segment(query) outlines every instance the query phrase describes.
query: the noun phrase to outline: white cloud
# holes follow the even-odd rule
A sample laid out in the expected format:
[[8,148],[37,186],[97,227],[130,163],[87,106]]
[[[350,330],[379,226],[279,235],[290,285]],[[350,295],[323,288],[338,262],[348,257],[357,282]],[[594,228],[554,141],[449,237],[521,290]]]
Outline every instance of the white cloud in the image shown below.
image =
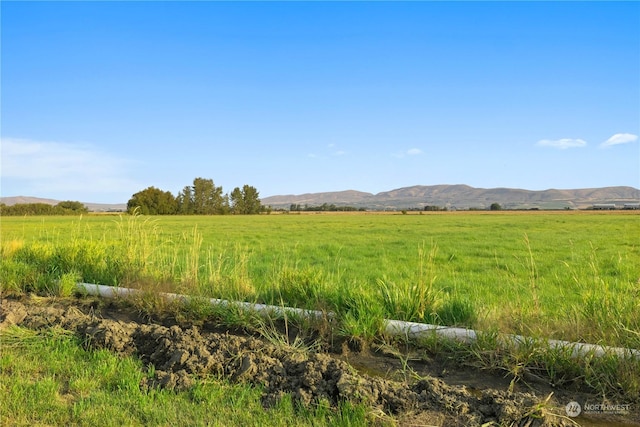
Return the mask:
[[307,157],[313,159],[323,159],[325,160],[332,157],[337,157],[344,156],[348,154],[348,152],[337,147],[337,144],[331,143],[326,145],[326,148],[322,150],[320,154],[313,152],[307,154]]
[[633,134],[627,133],[619,133],[612,136],[606,141],[601,144],[600,147],[610,147],[616,145],[629,143],[634,142],[638,140],[638,136]]
[[101,151],[90,145],[35,141],[25,139],[3,138],[0,142],[1,159],[2,163],[1,174],[2,180],[12,182],[12,191],[32,191],[36,188],[39,193],[52,192],[84,192],[94,194],[115,193],[135,188],[137,184],[126,176],[128,161]]
[[398,158],[403,158],[407,156],[414,156],[423,154],[423,150],[416,148],[412,148],[410,149],[405,151],[393,153],[392,156]]
[[537,144],[539,146],[549,147],[559,149],[577,148],[586,146],[587,142],[581,139],[562,138],[564,139],[552,140],[546,139],[538,141]]

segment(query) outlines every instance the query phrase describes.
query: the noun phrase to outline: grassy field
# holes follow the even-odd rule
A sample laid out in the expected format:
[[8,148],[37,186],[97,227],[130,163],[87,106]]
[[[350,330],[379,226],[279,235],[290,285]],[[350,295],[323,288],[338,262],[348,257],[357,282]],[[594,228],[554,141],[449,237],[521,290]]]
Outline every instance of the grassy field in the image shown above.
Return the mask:
[[[472,346],[429,340],[419,344],[430,354],[442,354],[471,366],[520,379],[532,373],[552,384],[577,384],[605,397],[640,403],[640,361],[614,357],[573,359],[568,352],[545,350],[544,343],[506,349],[497,339],[499,333],[516,333],[539,338],[555,338],[640,349],[640,215],[632,212],[460,212],[420,214],[278,214],[257,216],[161,217],[90,215],[82,217],[1,217],[0,288],[2,294],[72,295],[77,281],[325,310],[336,313],[338,336],[387,342],[381,331],[383,318],[466,326],[487,332]],[[0,392],[5,420],[15,425],[62,424],[94,425],[98,421],[111,420],[106,425],[173,425],[188,419],[211,425],[364,425],[370,416],[366,408],[350,406],[339,408],[295,408],[287,398],[267,414],[260,406],[258,389],[207,379],[188,392],[143,391],[137,386],[145,374],[138,361],[84,350],[76,338],[61,330],[35,332],[13,327],[2,332],[0,358]],[[187,316],[221,316],[209,306],[195,304],[187,309]],[[142,310],[163,310],[162,301],[144,298],[137,303]],[[222,322],[253,322],[230,311]]]
[[40,290],[74,284],[75,279],[100,284],[144,287],[200,295],[329,310],[344,315],[346,333],[375,334],[375,320],[380,317],[472,327],[480,329],[639,348],[640,246],[640,216],[632,213],[587,213],[583,212],[513,213],[462,212],[418,215],[341,214],[186,217],[123,217],[111,216],[2,218],[2,290]]

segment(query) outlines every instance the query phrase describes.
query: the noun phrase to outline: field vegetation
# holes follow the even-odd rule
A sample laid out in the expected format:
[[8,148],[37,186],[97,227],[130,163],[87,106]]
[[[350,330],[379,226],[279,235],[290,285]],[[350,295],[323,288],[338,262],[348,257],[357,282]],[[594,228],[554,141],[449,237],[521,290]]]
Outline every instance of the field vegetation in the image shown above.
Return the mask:
[[106,216],[2,218],[2,291],[69,292],[75,280],[99,284],[153,288],[203,296],[324,310],[357,315],[472,327],[478,329],[612,345],[637,344],[639,325],[637,298],[640,292],[640,222],[637,215],[569,213],[528,214],[510,213],[451,213],[416,215],[293,215],[185,217]]
[[[71,295],[79,281],[92,283],[180,293],[198,297],[219,298],[319,310],[335,313],[334,334],[373,343],[390,341],[381,330],[384,318],[467,327],[486,332],[477,343],[469,347],[432,339],[417,344],[435,353],[445,351],[466,364],[510,373],[516,381],[533,372],[557,384],[578,382],[603,395],[623,396],[627,400],[640,401],[640,361],[615,357],[572,359],[568,351],[543,349],[546,338],[640,349],[640,220],[634,212],[490,212],[386,214],[283,214],[240,216],[146,216],[20,217],[2,218],[2,243],[0,278],[3,294]],[[520,334],[533,338],[530,347],[509,348],[497,338],[502,334]],[[216,314],[212,307],[194,302],[183,315],[204,317]],[[141,311],[168,310],[166,303],[151,297],[138,301]],[[247,322],[247,318],[228,312],[227,322]]]

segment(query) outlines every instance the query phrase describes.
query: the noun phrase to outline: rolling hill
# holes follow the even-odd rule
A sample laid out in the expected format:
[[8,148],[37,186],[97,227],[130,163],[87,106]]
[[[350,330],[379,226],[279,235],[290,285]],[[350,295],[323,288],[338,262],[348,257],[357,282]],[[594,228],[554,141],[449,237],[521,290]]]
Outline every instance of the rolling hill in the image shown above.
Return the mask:
[[[14,197],[0,197],[0,203],[10,206],[17,204],[44,203],[45,204],[54,205],[58,204],[61,200],[23,196],[16,196]],[[92,212],[109,212],[126,211],[126,203],[116,204],[109,204],[93,203],[81,202]]]
[[311,193],[299,195],[287,195],[262,198],[262,203],[277,208],[288,208],[292,204],[315,206],[326,203],[341,206],[365,207],[369,209],[401,209],[416,208],[421,209],[425,206],[446,207],[450,209],[488,208],[492,203],[498,203],[505,209],[530,209],[535,208],[544,209],[585,208],[602,203],[615,203],[621,206],[626,203],[636,203],[640,201],[640,190],[632,187],[607,187],[603,188],[532,191],[523,189],[495,188],[490,189],[476,188],[465,185],[443,185],[425,186],[417,185],[374,194],[350,190],[346,191],[322,193]]
[[[262,198],[262,204],[276,208],[288,208],[293,204],[315,206],[326,204],[340,206],[350,206],[373,210],[422,209],[426,206],[446,207],[450,209],[486,209],[493,203],[499,203],[504,209],[582,209],[590,207],[594,204],[615,204],[621,207],[626,203],[640,203],[640,189],[625,186],[583,189],[551,189],[540,191],[506,188],[493,188],[489,189],[477,188],[466,185],[438,185],[428,186],[416,185],[373,194],[353,190],[293,195],[279,195]],[[1,197],[0,202],[10,206],[19,203],[45,203],[53,205],[58,204],[59,200],[20,196],[15,197]],[[121,211],[126,210],[126,203],[116,204],[104,204],[83,202],[92,212]]]

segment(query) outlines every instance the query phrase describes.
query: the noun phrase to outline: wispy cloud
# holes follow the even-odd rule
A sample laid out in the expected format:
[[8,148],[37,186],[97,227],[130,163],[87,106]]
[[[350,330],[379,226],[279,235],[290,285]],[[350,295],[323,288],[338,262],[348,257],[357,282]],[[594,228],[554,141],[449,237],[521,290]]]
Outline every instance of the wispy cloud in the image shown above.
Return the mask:
[[600,147],[604,148],[622,144],[630,143],[634,142],[638,140],[638,136],[633,134],[627,133],[619,133],[612,136],[606,141],[601,144],[600,143]]
[[418,148],[412,148],[405,151],[397,152],[392,154],[393,157],[399,158],[403,158],[407,156],[415,156],[423,154],[422,150]]
[[337,157],[344,156],[348,154],[348,152],[342,149],[338,148],[335,143],[328,143],[322,154],[318,154],[314,152],[307,154],[307,158],[320,159],[326,159],[330,157]]
[[545,147],[549,147],[557,149],[562,149],[577,148],[586,146],[587,142],[581,139],[562,138],[564,139],[553,140],[545,139],[538,141],[536,145]]
[[45,192],[58,193],[75,193],[79,192],[95,194],[114,193],[135,188],[137,184],[127,177],[127,167],[130,162],[99,150],[90,145],[35,141],[26,139],[2,138],[0,145],[2,157],[1,175],[3,179],[9,179],[17,188],[13,191],[37,189],[39,193]]

